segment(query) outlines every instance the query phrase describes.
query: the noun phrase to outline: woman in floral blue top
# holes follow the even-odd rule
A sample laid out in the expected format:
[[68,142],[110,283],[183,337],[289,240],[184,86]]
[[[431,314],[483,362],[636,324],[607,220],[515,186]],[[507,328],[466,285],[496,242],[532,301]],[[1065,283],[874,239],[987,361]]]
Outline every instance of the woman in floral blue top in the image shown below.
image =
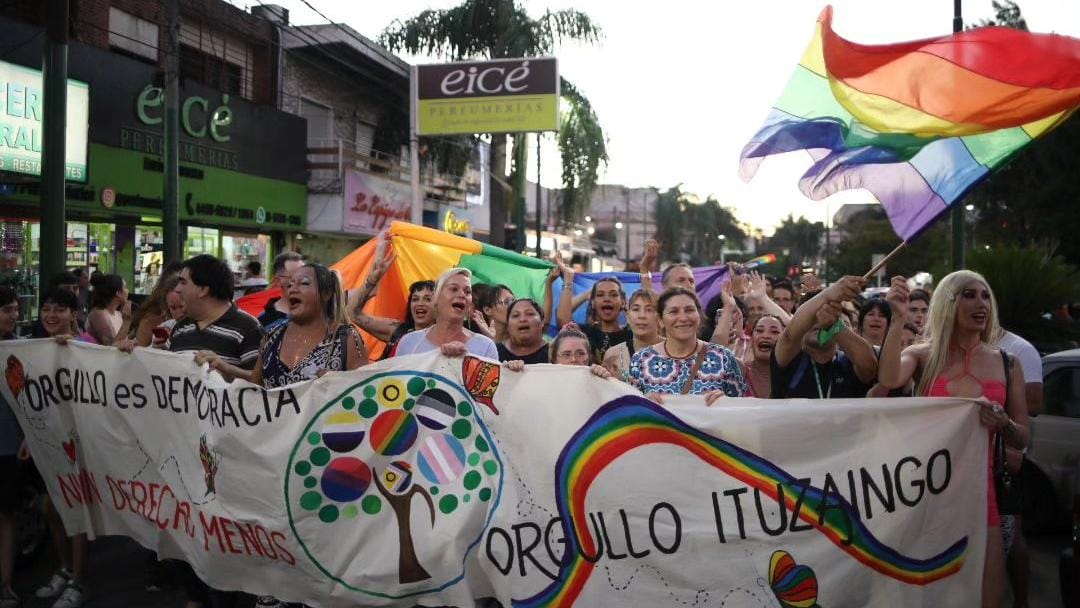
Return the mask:
[[666,290],[659,298],[658,308],[666,336],[664,342],[639,350],[632,358],[629,373],[630,382],[652,400],[662,404],[664,395],[692,394],[705,396],[706,405],[710,405],[722,397],[746,397],[749,389],[738,360],[731,351],[724,347],[698,340],[697,335],[702,321],[700,302],[694,293],[684,288],[674,287]]

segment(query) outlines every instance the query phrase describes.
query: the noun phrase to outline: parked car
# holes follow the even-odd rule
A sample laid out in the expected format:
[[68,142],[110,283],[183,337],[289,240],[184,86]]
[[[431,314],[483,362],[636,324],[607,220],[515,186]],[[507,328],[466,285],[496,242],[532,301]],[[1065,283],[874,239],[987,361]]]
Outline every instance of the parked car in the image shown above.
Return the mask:
[[1063,524],[1070,519],[1075,496],[1080,495],[1080,348],[1043,356],[1043,413],[1030,420],[1032,432],[1032,445],[1028,452],[1025,473],[1025,525],[1034,530],[1043,530]]

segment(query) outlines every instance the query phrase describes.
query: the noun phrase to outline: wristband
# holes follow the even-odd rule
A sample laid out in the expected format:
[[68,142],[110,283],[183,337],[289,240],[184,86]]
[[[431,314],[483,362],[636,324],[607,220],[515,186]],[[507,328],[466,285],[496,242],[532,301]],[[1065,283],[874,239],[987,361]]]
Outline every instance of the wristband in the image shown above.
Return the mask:
[[843,320],[839,319],[831,327],[819,329],[818,336],[817,338],[819,346],[824,346],[844,329]]

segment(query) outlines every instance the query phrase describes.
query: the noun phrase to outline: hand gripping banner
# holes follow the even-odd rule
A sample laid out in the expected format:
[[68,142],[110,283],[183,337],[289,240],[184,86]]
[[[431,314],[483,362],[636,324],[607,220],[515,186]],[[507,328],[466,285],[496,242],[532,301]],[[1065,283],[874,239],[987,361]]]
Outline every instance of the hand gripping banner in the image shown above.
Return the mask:
[[661,407],[618,381],[596,379],[587,368],[543,365],[516,372],[474,357],[408,356],[272,391],[206,373],[187,356],[142,349],[131,355],[93,345],[22,341],[0,343],[6,371],[0,394],[15,411],[45,482],[69,533],[129,536],[162,556],[186,560],[213,589],[237,589],[316,606],[472,606],[479,598],[494,598],[504,606],[759,606],[763,607],[965,605],[978,602],[986,536],[988,441],[971,402],[957,399],[831,400],[722,400],[708,408],[701,397],[670,397]]

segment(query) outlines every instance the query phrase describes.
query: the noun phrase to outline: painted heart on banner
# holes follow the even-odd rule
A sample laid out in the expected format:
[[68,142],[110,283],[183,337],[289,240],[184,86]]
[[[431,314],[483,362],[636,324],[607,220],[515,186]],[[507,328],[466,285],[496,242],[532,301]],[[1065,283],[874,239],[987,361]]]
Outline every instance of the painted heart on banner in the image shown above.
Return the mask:
[[76,439],[73,437],[67,441],[62,443],[63,450],[69,460],[72,464],[76,464],[77,453]]
[[777,550],[771,555],[769,570],[769,583],[777,599],[784,608],[817,608],[818,586],[816,576],[813,570],[807,566],[797,564],[794,559],[787,551]]

